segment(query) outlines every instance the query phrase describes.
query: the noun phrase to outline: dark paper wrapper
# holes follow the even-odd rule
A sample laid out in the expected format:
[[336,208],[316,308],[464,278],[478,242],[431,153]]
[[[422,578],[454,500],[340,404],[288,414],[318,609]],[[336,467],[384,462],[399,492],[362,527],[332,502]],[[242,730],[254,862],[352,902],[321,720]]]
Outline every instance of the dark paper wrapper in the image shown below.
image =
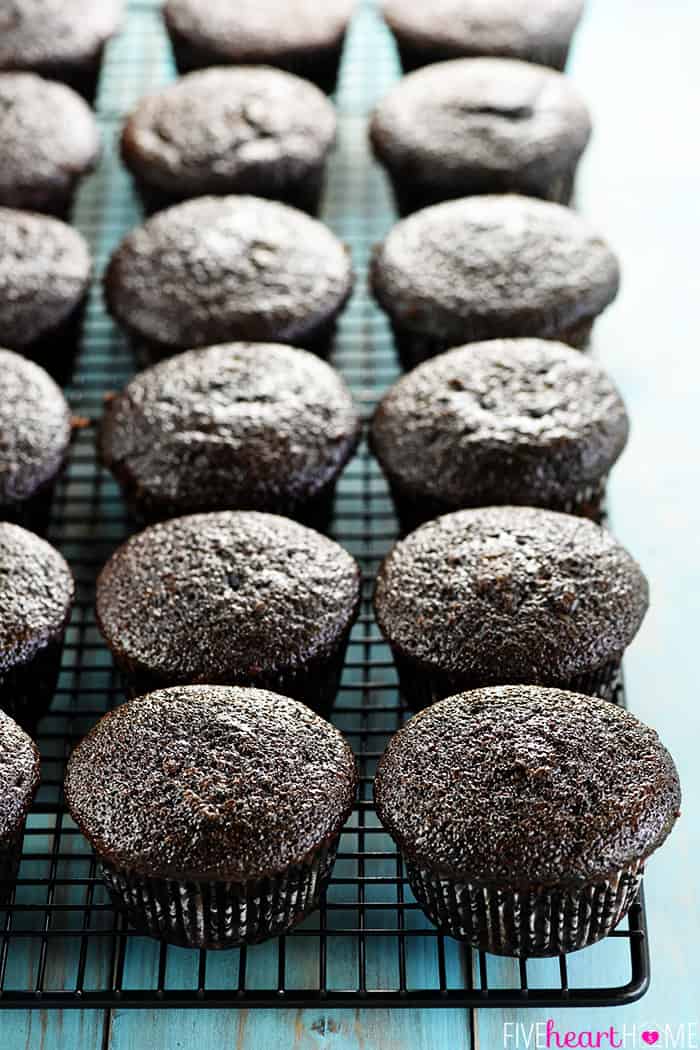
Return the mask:
[[[245,679],[236,676],[224,682],[220,680],[212,684],[222,684],[254,687],[269,690],[298,700],[325,717],[329,717],[340,684],[351,627],[350,625],[331,655],[308,661],[303,667],[292,668],[287,671],[264,673]],[[133,670],[125,664],[119,664],[128,696],[133,698],[160,689],[184,683],[180,681],[169,680],[138,670]]]
[[407,534],[426,522],[448,513],[480,506],[509,505],[521,505],[534,506],[588,518],[600,523],[602,519],[606,491],[607,475],[596,482],[578,491],[569,499],[561,501],[544,501],[534,492],[527,499],[527,494],[503,492],[501,499],[494,493],[476,503],[465,503],[460,506],[451,505],[436,498],[425,497],[406,488],[393,478],[388,479],[392,497],[403,535]]
[[[401,693],[408,707],[412,710],[417,711],[439,701],[459,693],[501,684],[505,685],[518,684],[511,681],[496,682],[465,674],[449,674],[432,671],[421,666],[394,650],[394,659],[398,674]],[[621,674],[621,661],[617,659],[596,670],[561,681],[543,681],[527,684],[537,684],[592,696],[597,696],[610,701],[615,701]]]
[[319,898],[332,872],[339,839],[338,835],[325,842],[302,863],[291,867],[280,875],[244,883],[217,881],[184,881],[150,878],[116,868],[104,860],[100,861],[101,872],[117,908],[126,910],[130,923],[137,929],[153,937],[184,947],[215,949],[231,948],[244,944],[255,944],[286,932],[317,907]]
[[397,211],[402,218],[419,210],[446,201],[474,195],[515,193],[569,206],[573,195],[576,164],[570,169],[550,178],[547,182],[532,178],[528,182],[516,172],[502,175],[477,173],[470,179],[468,172],[462,181],[449,185],[428,182],[429,174],[421,184],[400,169],[388,170]]
[[[400,61],[404,74],[413,71],[426,65],[461,57],[467,57],[454,53],[447,53],[443,50],[431,50],[429,43],[424,46],[405,38],[397,41]],[[550,67],[561,72],[566,68],[569,52],[569,45],[553,42],[542,41],[538,48],[528,55],[527,61]]]
[[59,674],[63,647],[63,637],[51,642],[36,652],[31,659],[0,674],[0,707],[32,735],[38,721],[48,710],[54,695]]
[[598,941],[609,934],[626,914],[637,895],[643,875],[643,862],[634,862],[613,875],[579,884],[566,884],[518,889],[476,881],[471,882],[441,877],[406,860],[407,876],[416,899],[430,920],[443,931],[480,949],[499,955],[523,957],[553,956],[578,950]]
[[0,906],[8,901],[12,894],[20,863],[26,818],[22,822],[20,827],[12,833],[5,836],[0,843]]
[[213,192],[222,195],[226,193],[237,194],[251,193],[256,196],[276,200],[301,210],[313,216],[318,216],[325,184],[324,166],[319,165],[318,171],[308,173],[295,184],[290,183],[280,186],[262,181],[248,187],[241,185],[226,187],[222,185],[215,191],[205,189],[187,194],[170,193],[135,177],[134,180],[145,214],[149,216],[187,200]]

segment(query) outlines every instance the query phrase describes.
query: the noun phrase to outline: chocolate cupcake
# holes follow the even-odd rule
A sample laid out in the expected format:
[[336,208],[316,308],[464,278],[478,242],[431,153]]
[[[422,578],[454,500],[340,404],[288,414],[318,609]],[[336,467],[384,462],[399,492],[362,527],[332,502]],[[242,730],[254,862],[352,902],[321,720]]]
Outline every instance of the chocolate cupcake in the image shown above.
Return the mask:
[[331,873],[341,830],[353,807],[358,782],[353,754],[338,730],[298,702],[265,691],[202,685],[167,689],[130,701],[105,716],[75,750],[66,769],[65,794],[71,815],[95,849],[103,876],[116,906],[125,909],[132,924],[149,935],[186,947],[224,948],[256,943],[288,931],[314,909]]
[[582,348],[588,340],[594,320],[617,295],[620,268],[609,246],[581,217],[563,206],[515,195],[470,197],[429,207],[398,223],[375,251],[371,271],[372,292],[391,319],[399,353],[405,369],[460,344],[495,338],[537,337],[558,340]]
[[8,715],[0,710],[0,905],[10,898],[17,875],[21,857],[22,845],[27,814],[38,789],[40,777],[40,759],[38,751],[32,740]]
[[205,5],[198,0],[166,0],[163,12],[165,23],[173,48],[177,69],[182,73],[217,65],[268,65],[283,69],[315,83],[329,94],[335,89],[345,36],[354,9],[354,0],[326,0],[320,5],[312,0],[289,0],[281,7],[277,4],[261,4],[259,0],[238,0],[234,5],[227,0],[209,0]]
[[0,707],[24,725],[32,727],[48,708],[53,697],[59,672],[65,631],[71,612],[74,595],[74,581],[68,565],[60,554],[44,540],[20,527],[7,522],[0,522],[0,678]]
[[315,86],[288,73],[265,67],[210,69],[196,72],[141,100],[126,122],[121,137],[122,159],[133,175],[147,210],[152,211],[204,194],[252,194],[281,201],[316,215],[323,190],[326,159],[336,137],[335,108]]
[[498,340],[457,348],[422,364],[401,379],[387,392],[377,409],[371,427],[371,446],[387,477],[403,529],[407,531],[432,518],[461,508],[507,504],[538,506],[600,519],[607,475],[626,445],[630,425],[623,401],[609,376],[587,356],[562,344],[542,339]]
[[17,70],[34,72],[51,79],[64,82],[91,102],[95,97],[105,43],[118,31],[123,12],[122,0],[13,0],[0,6],[0,70]]
[[286,205],[249,196],[202,197],[165,210],[129,234],[113,255],[104,281],[108,308],[136,344],[153,360],[182,350],[235,340],[291,343],[324,355],[329,352],[336,320],[352,291],[353,275],[348,249],[323,224]]
[[83,313],[91,276],[91,260],[87,244],[79,233],[58,220],[42,215],[0,207],[0,330],[2,343],[7,347],[39,362],[53,375],[64,377],[75,355],[82,328]]
[[100,136],[94,116],[84,100],[64,84],[48,81],[30,73],[0,73],[0,138],[3,144],[3,161],[0,167],[0,205],[52,214],[62,218],[68,217],[79,181],[95,169],[100,153]]
[[443,62],[421,70],[402,79],[375,110],[369,129],[375,154],[388,171],[399,211],[405,214],[442,201],[476,194],[517,193],[567,204],[571,198],[577,165],[591,135],[589,111],[570,81],[558,72],[515,60],[482,58]]
[[361,424],[347,385],[336,371],[312,354],[283,345],[235,343],[186,352],[160,363],[133,378],[121,394],[108,401],[99,434],[99,458],[116,476],[130,509],[141,520],[156,521],[188,513],[229,509],[272,511],[320,527],[328,526],[337,478],[358,444]]
[[60,389],[45,371],[37,365],[10,351],[0,349],[0,372],[3,378],[3,396],[0,402],[0,518],[41,530],[47,525],[53,487],[65,463],[69,449],[72,429],[70,409]]
[[379,569],[374,600],[377,623],[392,649],[403,695],[414,710],[458,692],[483,686],[520,683],[558,687],[611,699],[615,694],[622,655],[637,633],[648,606],[648,584],[639,566],[605,529],[588,520],[546,510],[523,507],[494,507],[451,513],[426,524],[395,545]]
[[104,568],[97,583],[97,621],[132,696],[163,686],[205,683],[261,686],[295,698],[318,710],[327,711],[337,692],[350,630],[360,607],[360,570],[351,556],[336,543],[314,531],[282,517],[254,512],[224,512],[187,516],[152,526],[120,546]]
[[428,5],[422,0],[383,0],[384,18],[396,39],[404,72],[429,64],[455,58],[486,56],[513,58],[563,70],[567,61],[571,40],[583,11],[583,0],[501,0],[440,0]]
[[420,906],[441,930],[482,950],[509,956],[549,956],[581,949],[607,936],[622,919],[637,896],[647,858],[665,841],[679,815],[680,787],[674,762],[654,731],[617,705],[568,692],[524,686],[506,686],[453,696],[417,715],[393,737],[378,767],[375,784],[377,814],[403,853],[409,883]]

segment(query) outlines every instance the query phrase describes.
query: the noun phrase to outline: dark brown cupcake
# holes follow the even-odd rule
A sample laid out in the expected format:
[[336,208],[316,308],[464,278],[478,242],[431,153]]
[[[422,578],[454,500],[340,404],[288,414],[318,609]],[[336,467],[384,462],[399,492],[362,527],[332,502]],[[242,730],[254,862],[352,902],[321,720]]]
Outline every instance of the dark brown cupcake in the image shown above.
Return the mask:
[[545,510],[523,507],[492,507],[451,513],[426,524],[395,545],[379,569],[374,601],[378,624],[393,653],[403,693],[410,707],[417,709],[461,691],[492,685],[521,683],[559,687],[612,699],[615,693],[622,655],[637,633],[648,606],[648,584],[639,566],[605,529],[588,520]]
[[403,69],[408,72],[421,66],[454,58],[488,56],[515,58],[561,70],[565,68],[572,36],[582,14],[583,0],[487,0],[438,0],[430,5],[423,0],[383,0],[383,15],[396,39]]
[[392,387],[379,404],[372,423],[371,446],[388,478],[402,528],[407,531],[432,518],[462,508],[506,504],[539,506],[600,519],[607,475],[626,445],[629,423],[622,398],[608,375],[587,356],[560,343],[543,340],[494,340],[457,348],[420,365]]
[[64,380],[75,356],[82,328],[83,313],[91,276],[91,260],[87,244],[79,233],[58,220],[42,215],[0,207],[0,330],[2,345],[42,364],[51,374]]
[[322,529],[329,524],[336,481],[359,441],[360,421],[349,390],[339,374],[316,356],[284,345],[235,343],[186,352],[156,365],[133,378],[122,393],[108,401],[99,434],[99,455],[118,480],[130,509],[141,520],[154,521],[194,512],[221,510],[261,510],[292,517]]
[[299,211],[279,203],[248,196],[202,197],[165,210],[129,234],[113,255],[105,279],[106,299],[111,312],[139,347],[153,360],[183,350],[236,340],[291,343],[324,355],[329,352],[336,321],[352,290],[353,277],[349,252],[327,227]]
[[120,142],[123,160],[132,173],[147,210],[154,211],[190,198],[211,194],[249,194],[279,200],[315,215],[319,211],[327,157],[335,139],[336,119],[334,107],[315,86],[286,72],[266,67],[210,68],[184,77],[155,94],[142,99],[125,124]]
[[105,881],[117,906],[126,910],[132,924],[152,936],[187,947],[223,948],[255,943],[285,932],[316,907],[333,868],[340,833],[356,799],[357,775],[352,752],[338,730],[300,703],[265,691],[211,686],[189,686],[159,691],[126,704],[105,716],[75,750],[68,766],[64,790],[71,815],[95,849]]
[[0,404],[0,517],[40,531],[47,525],[53,487],[66,461],[72,432],[70,409],[60,389],[45,371],[37,365],[10,351],[0,349],[0,372],[2,376],[3,394]]
[[637,894],[647,858],[665,841],[679,815],[680,787],[674,762],[654,731],[617,706],[569,692],[525,686],[510,686],[457,695],[421,712],[394,736],[378,766],[374,790],[379,818],[400,847],[413,893],[428,917],[445,932],[483,950],[509,956],[549,956],[581,949],[605,937],[624,917]]
[[261,686],[293,697],[322,712],[330,707],[337,691],[350,630],[358,612],[360,600],[360,570],[351,556],[339,545],[316,532],[286,518],[254,512],[225,512],[187,516],[152,526],[120,546],[102,571],[97,584],[97,622],[132,695],[169,685],[208,683]]
[[23,837],[27,814],[39,786],[40,774],[40,759],[38,751],[32,740],[8,715],[0,710],[0,903],[4,903],[11,896],[21,857]]
[[534,337],[558,340],[580,348],[587,343],[594,320],[617,295],[620,268],[609,246],[579,215],[560,205],[515,195],[477,196],[436,205],[399,222],[375,252],[370,273],[373,292],[391,320],[400,357],[406,369],[450,348],[467,343],[496,338]]
[[84,100],[64,84],[48,81],[29,73],[0,73],[0,139],[3,144],[3,160],[0,166],[0,206],[47,213],[67,219],[79,181],[94,169],[100,154],[100,136],[94,116]]
[[90,102],[94,101],[105,44],[118,30],[123,14],[122,0],[13,0],[0,6],[0,70],[17,70],[34,72],[48,78],[66,83]]
[[0,707],[24,725],[32,727],[48,708],[53,697],[59,672],[65,630],[70,616],[74,595],[74,581],[69,567],[58,551],[34,534],[8,522],[0,522],[0,680]]
[[375,110],[369,129],[375,154],[388,171],[401,215],[443,201],[477,194],[518,193],[567,204],[571,198],[577,165],[592,131],[588,109],[567,77],[552,70],[520,61],[483,58],[438,63],[403,78]]
[[166,0],[163,12],[165,23],[173,48],[177,69],[182,73],[217,65],[268,65],[281,68],[313,82],[329,93],[335,89],[345,36],[354,8],[354,0],[326,0],[321,4],[308,0],[287,0],[283,7],[275,4],[261,4],[259,0],[238,0],[234,5],[227,0],[210,0],[205,4],[195,0]]

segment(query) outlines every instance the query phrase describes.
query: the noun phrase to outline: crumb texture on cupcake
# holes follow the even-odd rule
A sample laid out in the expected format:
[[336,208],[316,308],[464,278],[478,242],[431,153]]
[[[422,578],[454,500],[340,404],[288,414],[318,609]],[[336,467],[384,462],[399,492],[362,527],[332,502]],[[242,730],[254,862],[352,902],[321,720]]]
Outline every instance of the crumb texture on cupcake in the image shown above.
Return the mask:
[[119,548],[104,568],[98,581],[97,612],[100,628],[116,658],[130,669],[144,671],[171,682],[250,680],[302,668],[306,663],[330,656],[356,616],[360,590],[359,568],[352,557],[333,541],[284,517],[254,512],[225,512],[184,517],[149,527]]
[[[0,710],[0,847],[4,846],[4,840],[12,839],[21,827],[32,800],[39,786],[40,774],[39,752],[31,739],[12,718]],[[0,859],[0,870],[4,867]]]
[[356,447],[361,425],[349,390],[339,374],[313,354],[284,345],[234,343],[185,352],[140,373],[107,405],[98,440],[102,459],[124,485],[127,495],[145,515],[170,509],[175,513],[222,509],[256,509],[290,513],[315,497],[336,478]]
[[0,167],[0,204],[7,207],[61,213],[66,210],[79,179],[94,169],[100,154],[100,135],[94,116],[84,100],[66,85],[46,80],[31,73],[0,73],[0,134],[3,145],[3,161]]
[[526,337],[559,338],[590,323],[616,297],[619,281],[618,261],[605,241],[577,214],[561,205],[515,195],[475,197],[433,205],[398,223],[374,253],[371,276],[374,293],[397,327],[446,348],[489,338]]
[[416,207],[467,194],[512,191],[566,201],[565,189],[571,190],[574,169],[590,137],[591,123],[587,107],[567,78],[555,71],[524,62],[505,59],[478,58],[437,63],[405,77],[390,91],[374,112],[370,128],[374,150],[395,179],[399,201],[414,199]]
[[390,479],[417,500],[438,501],[446,511],[463,507],[504,503],[561,507],[588,486],[598,485],[624,450],[630,426],[624,404],[612,380],[598,364],[572,348],[553,341],[522,339],[491,341],[459,347],[422,364],[398,381],[383,398],[372,421],[372,448]]
[[33,70],[48,76],[60,76],[61,72],[70,71],[95,58],[118,27],[123,13],[123,0],[40,0],[12,0],[0,6],[0,69],[15,70]]
[[111,312],[134,336],[174,351],[239,339],[307,344],[323,326],[331,324],[346,302],[352,287],[352,267],[346,247],[322,224],[299,211],[276,202],[245,196],[197,198],[164,211],[130,233],[112,257],[106,276],[106,295]]
[[21,527],[3,521],[0,525],[0,606],[2,613],[0,620],[0,674],[29,661],[39,652],[62,635],[69,617],[74,595],[74,584],[71,572],[63,557],[48,543]]
[[638,631],[648,605],[648,584],[638,564],[607,530],[585,519],[540,509],[504,506],[454,512],[424,525],[396,545],[383,562],[377,580],[374,602],[379,627],[396,652],[418,667],[447,675],[464,675],[483,684],[517,682],[560,684],[598,669],[619,658]]
[[100,856],[115,867],[157,878],[212,879],[241,882],[268,877],[302,862],[324,841],[339,833],[352,808],[358,783],[353,755],[339,731],[300,703],[265,691],[201,685],[164,690],[134,700],[109,713],[77,747],[69,763],[65,783],[66,797],[71,813]]
[[91,273],[91,261],[87,243],[78,232],[59,220],[46,216],[0,207],[0,342],[13,350],[22,350],[55,329],[73,313],[87,294]]
[[335,138],[336,126],[335,108],[313,84],[276,69],[261,67],[207,69],[187,75],[166,88],[141,100],[127,121],[122,136],[122,151],[126,164],[143,183],[182,198],[220,192],[250,192],[266,196],[284,196],[285,191],[318,173]]
[[509,686],[456,695],[416,715],[391,741],[378,768],[375,791],[378,815],[408,858],[438,874],[518,885],[598,879],[643,861],[664,842],[680,812],[680,786],[674,762],[656,734],[627,711],[605,701],[556,690]]
[[37,365],[8,350],[0,349],[0,373],[3,378],[3,396],[0,402],[0,507],[6,507],[26,501],[55,479],[66,458],[71,436],[71,419],[69,407],[60,389],[45,371]]

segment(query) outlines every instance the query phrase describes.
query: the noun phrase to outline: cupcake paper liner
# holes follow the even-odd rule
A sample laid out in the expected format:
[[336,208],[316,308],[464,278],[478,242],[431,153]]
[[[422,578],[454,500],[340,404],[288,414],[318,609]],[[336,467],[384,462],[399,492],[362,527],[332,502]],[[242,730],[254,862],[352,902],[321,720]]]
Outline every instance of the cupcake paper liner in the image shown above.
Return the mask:
[[607,474],[596,483],[589,485],[576,492],[571,498],[563,501],[539,502],[505,496],[500,502],[490,498],[475,503],[456,506],[412,492],[394,479],[389,479],[389,485],[396,512],[401,528],[402,535],[406,535],[425,522],[452,512],[470,507],[491,506],[499,502],[510,505],[520,503],[588,518],[598,523],[602,521],[607,482]]
[[[424,668],[392,647],[395,665],[398,673],[400,690],[407,705],[412,711],[418,711],[438,701],[460,693],[499,684],[517,684],[509,681],[499,683],[466,674],[455,674],[441,673]],[[612,701],[615,700],[621,677],[621,661],[616,659],[596,670],[572,677],[566,681],[542,682],[538,684],[559,688]]]
[[54,695],[59,674],[63,647],[63,635],[42,648],[28,661],[0,674],[0,707],[26,729],[34,730],[37,722],[48,710]]
[[444,878],[406,859],[407,876],[416,899],[430,920],[443,931],[478,948],[498,955],[515,956],[552,956],[579,950],[607,936],[626,914],[637,895],[643,877],[643,861],[634,861],[611,876],[579,883],[538,886],[521,889],[491,883]]
[[149,935],[183,947],[218,949],[231,948],[244,944],[254,944],[286,932],[317,907],[319,898],[332,872],[340,837],[338,833],[309,854],[305,861],[278,875],[242,883],[219,881],[185,881],[147,877],[115,867],[104,859],[100,859],[101,872],[115,904],[126,911],[133,926]]
[[[403,74],[409,73],[426,65],[464,56],[456,54],[447,54],[443,51],[431,51],[429,46],[423,46],[419,43],[415,44],[406,39],[396,40]],[[569,44],[548,43],[542,42],[538,49],[527,56],[527,61],[540,65],[547,66],[561,72],[565,69],[568,59],[570,48]]]
[[264,180],[253,189],[227,189],[223,187],[216,191],[209,190],[182,194],[167,192],[134,176],[134,182],[146,216],[151,216],[160,211],[208,192],[252,193],[257,196],[279,201],[303,211],[315,217],[319,215],[325,183],[325,165],[319,165],[319,172],[308,173],[296,183],[276,187],[271,183],[266,185]]
[[462,181],[451,186],[432,183],[428,179],[420,183],[406,177],[406,172],[398,168],[393,170],[384,164],[390,179],[397,212],[402,219],[418,211],[445,201],[473,195],[515,193],[569,206],[573,196],[577,162],[570,169],[551,176],[547,182],[533,180],[529,183],[516,173],[500,176],[496,173],[475,174],[471,179],[467,174]]
[[0,905],[6,903],[12,895],[20,864],[24,833],[26,822],[26,816],[16,831],[4,837],[0,843]]
[[[308,661],[302,666],[282,671],[263,674],[247,680],[233,676],[228,680],[209,683],[245,686],[267,689],[298,700],[325,717],[329,715],[339,687],[351,630],[350,624],[331,654]],[[133,670],[125,663],[120,663],[116,658],[122,675],[127,695],[131,698],[173,685],[186,683],[164,680],[156,675],[140,670]]]

